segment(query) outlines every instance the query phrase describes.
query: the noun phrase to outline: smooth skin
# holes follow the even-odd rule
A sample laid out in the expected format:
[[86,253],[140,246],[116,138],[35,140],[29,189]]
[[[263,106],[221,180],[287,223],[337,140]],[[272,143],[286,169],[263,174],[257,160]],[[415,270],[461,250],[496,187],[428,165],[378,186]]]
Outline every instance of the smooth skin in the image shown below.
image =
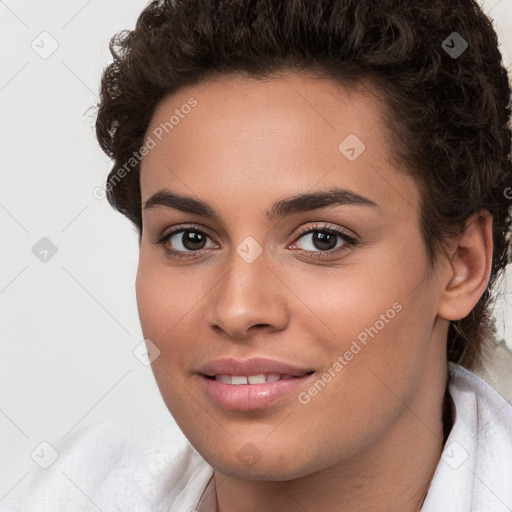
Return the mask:
[[[492,249],[492,220],[487,211],[473,217],[462,235],[449,243],[432,268],[429,262],[419,223],[419,190],[413,178],[397,169],[391,158],[383,122],[382,101],[371,87],[349,90],[332,81],[289,71],[261,81],[235,74],[183,89],[161,101],[146,132],[148,136],[192,97],[198,102],[144,157],[141,168],[143,226],[136,286],[138,306],[143,334],[162,351],[151,367],[166,405],[193,446],[214,469],[219,512],[301,511],[418,511],[443,451],[442,401],[447,380],[446,340],[449,321],[466,317],[484,291],[489,278]],[[359,334],[376,323],[396,302],[403,308],[305,405],[293,394],[267,408],[251,412],[226,411],[208,399],[197,371],[199,365],[223,357],[266,357],[313,369],[319,379],[350,347]],[[336,186],[368,199],[375,205],[342,204],[270,218],[266,215],[276,201],[301,194],[329,190]],[[143,207],[150,196],[164,189],[208,203],[220,216],[214,218],[165,206]],[[352,162],[337,147],[351,133],[365,144],[366,150]],[[249,236],[264,250],[252,263],[247,263],[235,250]],[[355,245],[333,234],[331,246],[314,242],[327,225],[356,239]],[[182,224],[196,232],[196,246],[178,232],[159,245],[157,238]],[[249,466],[238,452],[250,449],[259,460]],[[167,247],[185,254],[180,258],[166,252]],[[313,233],[298,235],[301,228],[318,230]]]

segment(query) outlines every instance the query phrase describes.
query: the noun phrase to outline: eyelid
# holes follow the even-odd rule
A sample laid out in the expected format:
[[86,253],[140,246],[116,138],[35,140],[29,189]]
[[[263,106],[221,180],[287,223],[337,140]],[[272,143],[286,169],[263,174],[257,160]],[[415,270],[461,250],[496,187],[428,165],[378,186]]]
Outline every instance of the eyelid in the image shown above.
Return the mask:
[[171,228],[164,230],[161,234],[156,236],[155,242],[157,243],[169,237],[182,231],[191,230],[199,232],[206,235],[212,239],[214,238],[209,232],[208,228],[198,224],[190,223],[184,223],[182,224],[173,225]]
[[203,226],[196,224],[184,223],[182,224],[175,225],[168,229],[166,229],[154,239],[154,243],[163,247],[166,252],[174,257],[187,257],[187,255],[192,256],[195,254],[202,254],[205,249],[201,249],[196,251],[183,251],[174,249],[167,247],[168,240],[173,236],[177,234],[188,230],[198,232],[213,240],[216,245],[218,245],[213,236],[209,234],[208,229]]
[[344,237],[356,243],[358,238],[356,234],[352,234],[345,229],[340,227],[336,227],[328,223],[323,222],[319,223],[316,223],[312,226],[305,227],[301,228],[295,236],[295,241],[302,235],[313,232],[320,231],[332,232],[333,233]]
[[316,223],[312,226],[305,227],[301,228],[295,237],[293,244],[294,244],[305,235],[316,232],[326,232],[334,235],[342,239],[344,243],[339,247],[323,251],[321,250],[317,250],[297,249],[302,254],[307,253],[309,258],[320,259],[326,259],[333,258],[359,245],[359,241],[358,237],[350,234],[343,228],[331,225],[328,223],[322,222],[324,223]]
[[[357,237],[350,234],[341,227],[335,227],[326,222],[302,227],[295,236],[292,244],[307,234],[315,232],[327,232],[344,239],[345,244],[337,248],[324,251],[319,250],[314,251],[302,249],[297,250],[313,255],[317,258],[326,258],[347,249],[351,246],[356,246],[359,242]],[[185,251],[173,249],[166,246],[166,242],[173,236],[181,232],[189,230],[198,232],[206,236],[211,239],[218,245],[205,227],[197,224],[184,223],[173,226],[169,229],[164,230],[162,234],[158,235],[153,242],[164,247],[165,251],[175,257],[192,257],[195,255],[203,254],[207,249],[200,249],[196,251]]]

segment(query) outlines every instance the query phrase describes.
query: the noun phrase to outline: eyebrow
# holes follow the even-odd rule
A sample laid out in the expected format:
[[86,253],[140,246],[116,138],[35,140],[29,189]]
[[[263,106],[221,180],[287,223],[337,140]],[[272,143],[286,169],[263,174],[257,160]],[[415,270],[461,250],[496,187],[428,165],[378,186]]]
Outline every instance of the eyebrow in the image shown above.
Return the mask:
[[[375,202],[363,196],[345,189],[335,187],[325,191],[320,191],[298,194],[276,201],[266,213],[267,220],[272,220],[293,214],[307,212],[328,207],[346,205],[350,205],[380,208]],[[146,210],[161,206],[176,209],[188,213],[194,214],[213,219],[220,219],[220,214],[210,203],[187,196],[181,195],[166,189],[161,189],[150,197],[144,204],[144,209]]]

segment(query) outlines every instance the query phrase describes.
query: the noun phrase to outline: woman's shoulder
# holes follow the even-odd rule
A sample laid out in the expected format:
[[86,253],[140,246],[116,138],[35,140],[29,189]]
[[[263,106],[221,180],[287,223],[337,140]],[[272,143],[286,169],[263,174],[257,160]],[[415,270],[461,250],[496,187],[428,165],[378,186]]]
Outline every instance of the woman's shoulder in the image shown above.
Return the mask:
[[27,466],[27,475],[0,503],[0,511],[5,512],[53,512],[61,510],[72,512],[96,511],[101,508],[104,512],[133,510],[139,512],[165,510],[175,501],[191,479],[200,486],[205,486],[213,473],[212,469],[192,447],[177,425],[170,418],[150,419],[133,419],[129,421],[107,421],[75,432],[55,447],[57,458],[53,464],[45,469],[34,464]]

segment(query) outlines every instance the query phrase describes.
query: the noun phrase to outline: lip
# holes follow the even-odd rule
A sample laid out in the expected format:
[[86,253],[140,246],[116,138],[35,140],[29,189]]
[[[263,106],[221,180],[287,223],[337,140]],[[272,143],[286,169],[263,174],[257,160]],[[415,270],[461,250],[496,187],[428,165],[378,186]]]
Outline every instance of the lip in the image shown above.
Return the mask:
[[[229,358],[216,360],[206,364],[198,371],[204,391],[208,399],[225,409],[236,411],[248,411],[262,409],[269,406],[290,396],[295,391],[298,395],[298,390],[309,382],[314,374],[312,369],[296,366],[284,362],[263,358],[255,358],[247,360],[238,360]],[[259,374],[270,374],[289,375],[294,377],[288,379],[258,384],[249,384],[233,385],[211,379],[215,375],[228,375],[247,376]]]
[[295,377],[300,377],[314,370],[310,368],[296,366],[291,364],[271,359],[258,357],[245,360],[240,360],[232,358],[226,358],[220,359],[207,363],[198,369],[198,373],[208,376],[221,375],[230,375],[247,376],[261,374],[263,373],[268,374],[291,375]]

